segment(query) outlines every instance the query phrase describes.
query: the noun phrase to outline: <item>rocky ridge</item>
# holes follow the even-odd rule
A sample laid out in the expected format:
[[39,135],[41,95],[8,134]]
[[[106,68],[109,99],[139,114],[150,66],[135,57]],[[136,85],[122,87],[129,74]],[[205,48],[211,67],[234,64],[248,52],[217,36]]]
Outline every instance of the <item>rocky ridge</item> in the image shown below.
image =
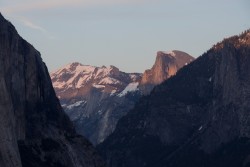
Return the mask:
[[9,22],[0,14],[0,102],[0,129],[0,166],[7,167],[54,167],[58,166],[63,167],[105,167],[104,161],[99,156],[91,144],[84,138],[76,133],[68,117],[63,111],[58,99],[55,94],[46,65],[43,62],[39,52],[31,45],[19,36],[13,25]]
[[109,166],[116,167],[148,167],[152,166],[157,167],[165,166],[174,167],[182,167],[186,166],[193,167],[201,166],[210,167],[218,166],[223,167],[245,167],[250,165],[250,130],[249,117],[250,105],[249,101],[250,95],[250,31],[248,30],[240,35],[231,37],[215,45],[200,57],[177,72],[177,74],[155,88],[151,94],[143,98],[136,104],[135,108],[119,121],[116,129],[98,148],[103,154],[107,161]]
[[77,62],[66,65],[55,72],[51,73],[51,78],[56,92],[66,113],[69,115],[70,119],[74,122],[77,132],[85,136],[94,144],[102,142],[108,135],[114,131],[117,122],[121,117],[125,115],[127,111],[133,107],[135,102],[140,96],[138,89],[139,82],[141,78],[141,74],[137,73],[128,73],[122,72],[117,68],[113,66],[105,67],[106,66],[98,67],[83,65]]
[[134,105],[144,93],[149,93],[155,85],[157,85],[176,73],[181,67],[189,63],[194,59],[186,53],[179,51],[172,51],[168,53],[158,51],[155,63],[151,70],[147,70],[143,75],[138,73],[126,73],[113,66],[105,67],[106,66],[98,67],[83,65],[79,63],[71,63],[50,74],[56,92],[66,113],[69,115],[70,119],[74,122],[77,132],[85,136],[95,145],[101,142],[115,130],[117,121],[125,115],[130,110],[134,107]]

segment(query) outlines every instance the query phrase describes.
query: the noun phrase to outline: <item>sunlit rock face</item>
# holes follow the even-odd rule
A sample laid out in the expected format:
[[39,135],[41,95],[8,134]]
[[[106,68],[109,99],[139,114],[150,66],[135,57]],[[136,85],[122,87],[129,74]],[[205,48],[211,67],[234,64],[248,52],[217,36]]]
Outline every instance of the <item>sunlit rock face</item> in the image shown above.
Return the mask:
[[3,167],[53,167],[57,166],[66,167],[91,167],[98,166],[103,167],[104,163],[98,155],[91,144],[84,138],[76,134],[72,124],[67,116],[63,111],[53,89],[49,74],[47,69],[41,58],[40,53],[31,45],[19,36],[13,25],[7,21],[0,14],[0,105],[0,166]]
[[176,74],[177,71],[194,60],[194,58],[185,52],[175,50],[173,51],[165,52],[161,51],[157,52],[157,54],[155,62],[152,68],[148,70],[146,70],[143,74],[142,79],[140,83],[140,88],[145,95],[149,94],[156,85],[158,85],[172,76]]

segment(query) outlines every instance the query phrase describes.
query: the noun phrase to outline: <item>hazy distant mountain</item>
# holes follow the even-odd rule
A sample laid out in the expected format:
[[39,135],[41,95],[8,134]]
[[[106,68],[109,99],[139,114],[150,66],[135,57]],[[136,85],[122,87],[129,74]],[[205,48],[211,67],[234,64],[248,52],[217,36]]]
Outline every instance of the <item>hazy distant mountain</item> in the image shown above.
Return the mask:
[[107,67],[96,67],[87,65],[83,65],[79,63],[72,63],[65,66],[55,72],[51,73],[51,78],[56,92],[66,113],[69,115],[70,119],[74,122],[77,132],[87,137],[93,144],[97,144],[101,142],[114,131],[117,121],[133,108],[138,99],[142,96],[142,92],[150,92],[155,85],[174,75],[177,70],[194,59],[185,53],[178,51],[174,51],[169,53],[158,52],[156,61],[149,75],[145,72],[142,79],[140,73],[128,73],[122,72],[117,68],[113,66]]
[[98,147],[106,158],[109,166],[116,167],[160,167],[164,166],[173,167],[244,167],[250,166],[250,65],[250,30],[238,36],[234,36],[224,40],[216,45],[194,61],[177,72],[177,74],[155,88],[150,95],[142,98],[131,111],[118,122],[116,130]]
[[74,122],[77,132],[87,137],[94,144],[102,142],[115,128],[117,121],[129,111],[140,96],[138,89],[139,82],[141,79],[141,74],[137,73],[126,73],[119,71],[119,69],[113,66],[107,67],[97,67],[85,65],[78,63],[71,63],[51,74],[51,78],[56,92],[66,113],[69,115],[70,119]]
[[3,167],[98,167],[104,167],[104,163],[98,155],[91,144],[84,138],[75,133],[75,131],[68,117],[63,111],[53,89],[51,81],[46,66],[42,60],[39,52],[31,45],[19,36],[14,27],[0,15],[0,103],[0,166]]

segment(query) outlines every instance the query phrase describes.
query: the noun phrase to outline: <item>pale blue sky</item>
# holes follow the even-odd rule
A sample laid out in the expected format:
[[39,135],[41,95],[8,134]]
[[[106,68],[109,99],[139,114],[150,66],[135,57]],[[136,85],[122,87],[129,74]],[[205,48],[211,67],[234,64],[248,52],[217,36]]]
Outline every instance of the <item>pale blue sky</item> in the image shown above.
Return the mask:
[[250,28],[250,0],[21,0],[0,0],[0,10],[4,16],[14,24],[20,35],[32,44],[41,52],[43,59],[51,71],[71,62],[77,61],[83,64],[99,66],[106,65],[114,65],[126,72],[142,72],[146,69],[151,67],[154,62],[156,53],[159,50],[167,51],[176,49],[184,51],[196,57],[200,55],[207,50],[214,44],[226,37],[238,34],[245,30]]

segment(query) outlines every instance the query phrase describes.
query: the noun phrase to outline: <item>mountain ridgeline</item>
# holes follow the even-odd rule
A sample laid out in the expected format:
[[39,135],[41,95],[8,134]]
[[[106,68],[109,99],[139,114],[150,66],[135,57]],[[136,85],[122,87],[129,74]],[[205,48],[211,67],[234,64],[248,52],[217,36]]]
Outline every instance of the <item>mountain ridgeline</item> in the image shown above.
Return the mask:
[[63,111],[58,99],[55,94],[46,65],[43,62],[38,51],[31,45],[19,36],[13,25],[9,22],[0,14],[0,102],[0,162],[0,167],[84,167],[104,167],[105,163],[98,155],[91,144],[84,138],[76,134],[72,124],[68,117]]
[[137,90],[138,83],[141,77],[141,74],[133,73],[130,74],[122,72],[117,68],[113,66],[107,67],[97,67],[85,65],[78,63],[71,63],[51,74],[51,78],[56,92],[65,111],[73,122],[76,128],[77,132],[85,136],[94,144],[102,142],[114,129],[117,121],[126,114],[127,110],[132,109],[137,98],[139,98],[139,94]]
[[65,111],[73,122],[76,128],[77,132],[85,136],[95,145],[105,140],[114,130],[119,119],[126,115],[129,110],[131,110],[142,95],[148,94],[152,90],[154,86],[159,84],[173,75],[182,67],[190,63],[194,58],[184,52],[178,51],[164,52],[160,51],[157,54],[155,63],[151,70],[146,70],[144,74],[136,73],[126,73],[113,66],[105,67],[106,66],[98,67],[83,65],[79,63],[71,63],[50,74],[56,92]]
[[172,77],[160,85],[154,88],[150,95],[141,98],[132,110],[118,122],[116,129],[106,140],[97,147],[102,154],[106,159],[109,166],[116,167],[160,167],[164,166],[173,167],[237,167],[245,167],[250,166],[250,77],[250,31],[248,30],[240,35],[231,37],[215,45],[208,51],[191,63],[178,71],[176,75]]

